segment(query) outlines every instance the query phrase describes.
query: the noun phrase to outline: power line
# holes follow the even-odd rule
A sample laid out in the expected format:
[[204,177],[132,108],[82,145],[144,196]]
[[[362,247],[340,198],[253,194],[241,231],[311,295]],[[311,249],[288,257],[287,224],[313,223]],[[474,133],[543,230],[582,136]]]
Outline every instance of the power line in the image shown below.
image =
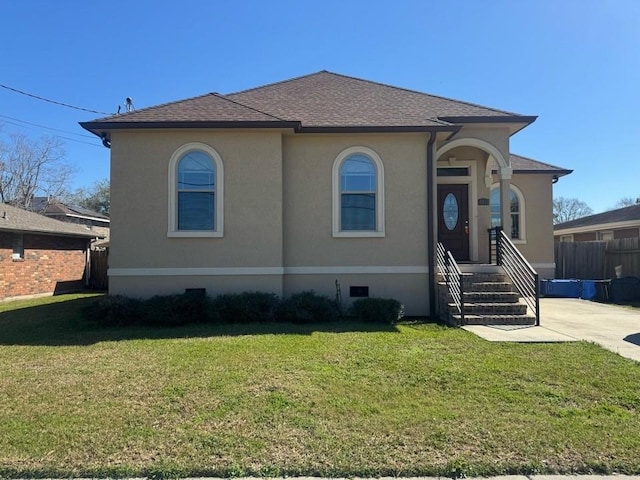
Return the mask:
[[26,121],[8,116],[1,114],[0,113],[0,117],[33,126],[42,128],[54,131],[70,134],[91,139],[95,139],[96,137],[73,132],[59,129]]
[[23,95],[54,104],[78,110],[94,113],[106,115],[111,115],[110,113],[93,110],[75,106],[61,102],[49,99],[36,95],[13,88],[6,85],[0,84],[0,87]]
[[[98,144],[72,138],[60,135],[52,135],[55,137],[75,142],[89,145],[94,146],[99,148],[103,148],[103,146]],[[28,127],[12,121],[6,120],[5,122],[16,126],[24,128],[27,127],[27,128],[31,128],[33,127]]]

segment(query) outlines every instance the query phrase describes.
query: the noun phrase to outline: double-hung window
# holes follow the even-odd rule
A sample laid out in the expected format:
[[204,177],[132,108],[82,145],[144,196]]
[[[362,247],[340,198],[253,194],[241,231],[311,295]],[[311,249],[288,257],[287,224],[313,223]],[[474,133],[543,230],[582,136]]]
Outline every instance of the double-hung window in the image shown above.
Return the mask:
[[352,147],[342,152],[334,161],[333,174],[333,237],[379,237],[384,236],[383,168],[381,159],[374,151],[365,147]]
[[222,193],[223,179],[222,162],[220,156],[209,146],[202,144],[189,144],[182,147],[175,152],[170,161],[169,182],[170,193],[169,198],[169,236],[195,237],[212,236],[222,236],[223,219],[222,214],[222,207],[223,197]]
[[178,231],[215,231],[216,174],[213,160],[205,153],[201,151],[191,151],[182,156],[178,163],[177,191],[178,195]]
[[341,231],[376,231],[376,171],[373,163],[366,155],[356,154],[347,158],[341,165],[340,172]]

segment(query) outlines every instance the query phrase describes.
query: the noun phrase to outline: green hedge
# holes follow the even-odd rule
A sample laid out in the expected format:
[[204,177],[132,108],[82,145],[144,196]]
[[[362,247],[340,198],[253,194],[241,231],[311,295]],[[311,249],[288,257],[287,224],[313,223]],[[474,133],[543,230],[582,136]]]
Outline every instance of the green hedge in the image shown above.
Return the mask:
[[362,298],[353,302],[349,310],[350,315],[357,317],[360,321],[375,323],[395,323],[403,317],[404,313],[404,308],[402,304],[395,299],[375,298]]
[[[279,321],[297,323],[324,323],[334,321],[340,318],[340,309],[335,300],[310,290],[297,293],[283,299],[272,293],[252,292],[219,295],[214,298],[209,297],[202,291],[190,291],[186,293],[158,296],[143,300],[134,299],[119,295],[100,297],[82,311],[85,319],[103,326],[121,327],[135,324],[154,326],[177,326],[195,323],[259,323]],[[349,314],[364,322],[393,323],[402,318],[403,308],[399,302],[392,299],[366,298],[355,301],[349,310]]]
[[320,295],[311,290],[298,293],[282,300],[278,309],[278,319],[282,321],[297,323],[314,323],[334,321],[338,318],[338,309],[335,301],[326,296]]

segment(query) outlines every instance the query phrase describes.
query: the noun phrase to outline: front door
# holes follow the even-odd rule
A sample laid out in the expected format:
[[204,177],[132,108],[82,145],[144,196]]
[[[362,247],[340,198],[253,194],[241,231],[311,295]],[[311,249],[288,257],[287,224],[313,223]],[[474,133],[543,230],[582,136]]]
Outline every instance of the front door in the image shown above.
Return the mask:
[[437,188],[438,194],[438,241],[442,243],[453,255],[457,261],[464,261],[470,259],[469,245],[469,219],[468,184],[438,184]]

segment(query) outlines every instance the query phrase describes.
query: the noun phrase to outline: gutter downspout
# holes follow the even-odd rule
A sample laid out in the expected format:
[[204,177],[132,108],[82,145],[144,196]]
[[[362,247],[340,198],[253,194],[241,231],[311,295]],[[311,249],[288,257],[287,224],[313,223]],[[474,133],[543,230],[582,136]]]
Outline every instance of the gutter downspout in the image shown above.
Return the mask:
[[427,143],[427,224],[428,264],[429,302],[430,320],[435,321],[437,317],[436,298],[436,270],[435,249],[436,245],[435,240],[434,213],[434,160],[433,149],[436,139],[436,133],[431,131],[430,137]]

